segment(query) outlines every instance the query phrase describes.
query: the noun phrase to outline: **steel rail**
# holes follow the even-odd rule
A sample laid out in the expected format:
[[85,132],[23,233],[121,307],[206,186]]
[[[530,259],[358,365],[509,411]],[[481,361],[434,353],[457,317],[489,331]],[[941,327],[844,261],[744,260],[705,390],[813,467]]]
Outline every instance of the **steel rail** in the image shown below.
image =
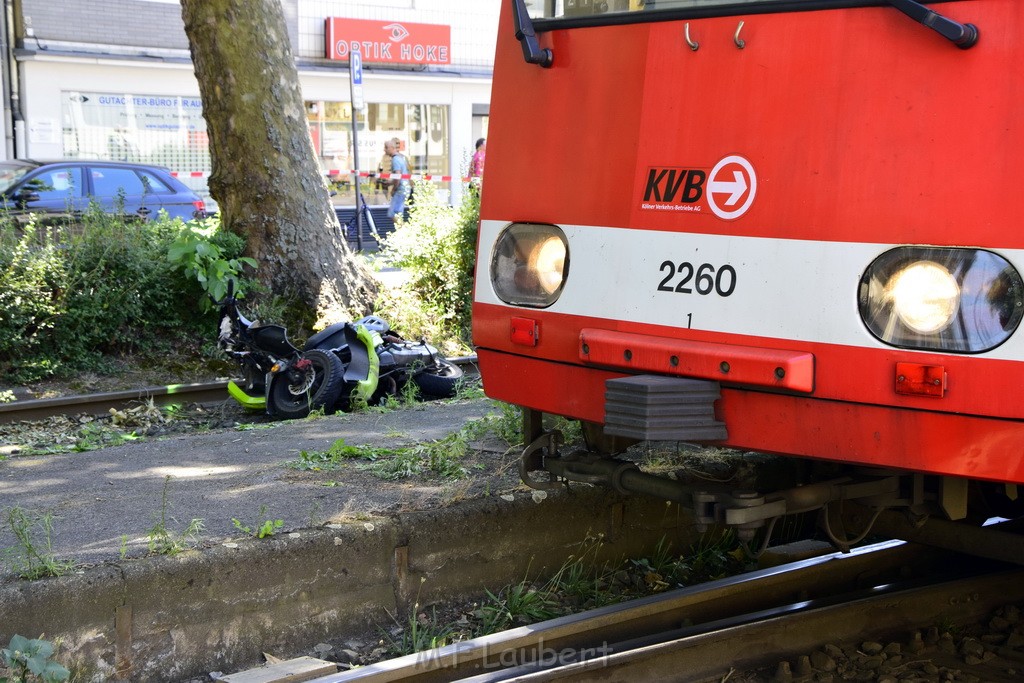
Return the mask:
[[101,414],[112,408],[120,409],[133,403],[152,400],[156,405],[166,405],[174,403],[204,403],[224,400],[228,397],[226,380],[206,383],[178,384],[84,395],[75,395],[41,399],[23,400],[0,404],[0,424],[39,419],[56,415]]
[[[602,661],[613,655],[609,644],[631,641],[639,637],[655,637],[678,629],[681,624],[713,624],[753,612],[777,609],[797,603],[811,605],[809,601],[864,588],[864,577],[872,576],[870,587],[904,578],[909,570],[923,576],[935,571],[937,557],[949,558],[950,554],[916,545],[888,542],[842,554],[837,553],[751,573],[518,628],[314,679],[315,683],[407,681],[499,680],[516,674],[519,663],[584,654],[598,655]],[[946,559],[946,565],[952,567],[956,561]],[[648,680],[642,676],[631,680]]]
[[[19,400],[7,403],[0,403],[0,424],[41,419],[57,415],[106,414],[111,408],[120,409],[132,404],[151,400],[157,405],[192,403],[212,403],[228,399],[227,379],[213,382],[156,386],[119,391],[39,399]],[[462,367],[476,365],[477,355],[448,358],[452,363]]]
[[862,642],[899,634],[905,636],[927,625],[943,622],[958,626],[986,619],[995,609],[1019,600],[1024,594],[1024,569],[1015,569],[937,582],[901,590],[887,590],[879,594],[807,610],[791,609],[779,614],[768,613],[752,615],[748,624],[708,624],[705,631],[656,642],[630,642],[615,644],[610,655],[567,664],[511,673],[500,677],[491,676],[468,679],[478,683],[485,681],[594,681],[694,681],[725,680],[733,671],[748,672],[766,669],[832,643]]

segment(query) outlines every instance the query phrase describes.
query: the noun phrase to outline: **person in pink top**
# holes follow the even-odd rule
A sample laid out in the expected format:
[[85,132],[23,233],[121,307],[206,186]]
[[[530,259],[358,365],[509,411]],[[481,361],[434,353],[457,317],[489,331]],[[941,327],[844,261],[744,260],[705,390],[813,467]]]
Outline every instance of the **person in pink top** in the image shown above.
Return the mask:
[[481,138],[476,141],[476,150],[471,159],[470,172],[470,176],[476,178],[481,178],[483,174],[484,169],[486,142],[485,138]]

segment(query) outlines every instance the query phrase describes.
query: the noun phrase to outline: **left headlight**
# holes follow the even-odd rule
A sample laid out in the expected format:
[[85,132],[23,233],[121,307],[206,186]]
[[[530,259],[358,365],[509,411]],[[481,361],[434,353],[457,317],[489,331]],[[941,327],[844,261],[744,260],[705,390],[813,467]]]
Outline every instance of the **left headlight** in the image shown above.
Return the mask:
[[490,270],[491,282],[498,297],[504,302],[515,305],[542,308],[552,305],[560,295],[568,273],[569,259],[568,244],[563,232],[556,226],[545,224],[513,223],[506,227],[497,238],[492,255]]
[[1016,330],[1024,313],[1024,284],[1018,271],[1003,257],[984,250],[926,247],[900,247],[884,253],[873,261],[860,280],[859,305],[861,318],[872,334],[885,343],[898,347],[951,352],[976,353],[989,350],[1004,342]]

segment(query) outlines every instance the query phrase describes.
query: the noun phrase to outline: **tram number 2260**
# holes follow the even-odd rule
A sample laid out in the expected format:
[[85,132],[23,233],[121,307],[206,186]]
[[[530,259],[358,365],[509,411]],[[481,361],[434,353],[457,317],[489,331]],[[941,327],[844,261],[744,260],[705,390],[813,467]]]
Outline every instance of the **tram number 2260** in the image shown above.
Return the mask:
[[671,261],[663,261],[659,267],[659,271],[666,274],[657,287],[658,291],[704,295],[716,294],[723,297],[729,297],[735,289],[737,277],[735,269],[728,264],[718,267],[708,263],[704,263],[695,267],[691,262],[682,262],[677,264]]

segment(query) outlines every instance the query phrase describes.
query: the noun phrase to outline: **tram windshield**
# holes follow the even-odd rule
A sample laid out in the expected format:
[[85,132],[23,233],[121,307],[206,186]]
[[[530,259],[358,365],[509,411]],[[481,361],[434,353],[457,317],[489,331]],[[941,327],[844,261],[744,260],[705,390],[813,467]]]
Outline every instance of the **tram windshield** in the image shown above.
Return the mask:
[[[537,21],[536,30],[540,32],[557,28],[569,28],[652,21],[736,15],[750,12],[793,11],[875,5],[880,4],[878,0],[746,0],[514,0],[518,21]],[[961,24],[914,0],[887,0],[892,7],[922,25],[932,29],[965,50],[978,42],[978,29],[972,24]],[[531,30],[523,34],[524,38],[533,34]]]
[[671,10],[705,8],[724,8],[739,5],[752,5],[768,3],[778,0],[524,0],[532,19],[553,19],[635,12],[648,12],[658,10]]
[[[561,19],[572,19],[586,17],[594,18],[599,24],[602,17],[612,21],[623,19],[614,15],[626,15],[630,13],[691,12],[695,14],[738,14],[760,5],[780,5],[779,0],[522,0],[531,18],[536,20]],[[792,0],[785,5],[791,10],[797,9],[802,5],[821,7],[828,4],[820,0]],[[863,4],[879,4],[866,0]],[[592,26],[595,22],[591,20],[586,23]],[[848,0],[844,5],[849,6]]]

